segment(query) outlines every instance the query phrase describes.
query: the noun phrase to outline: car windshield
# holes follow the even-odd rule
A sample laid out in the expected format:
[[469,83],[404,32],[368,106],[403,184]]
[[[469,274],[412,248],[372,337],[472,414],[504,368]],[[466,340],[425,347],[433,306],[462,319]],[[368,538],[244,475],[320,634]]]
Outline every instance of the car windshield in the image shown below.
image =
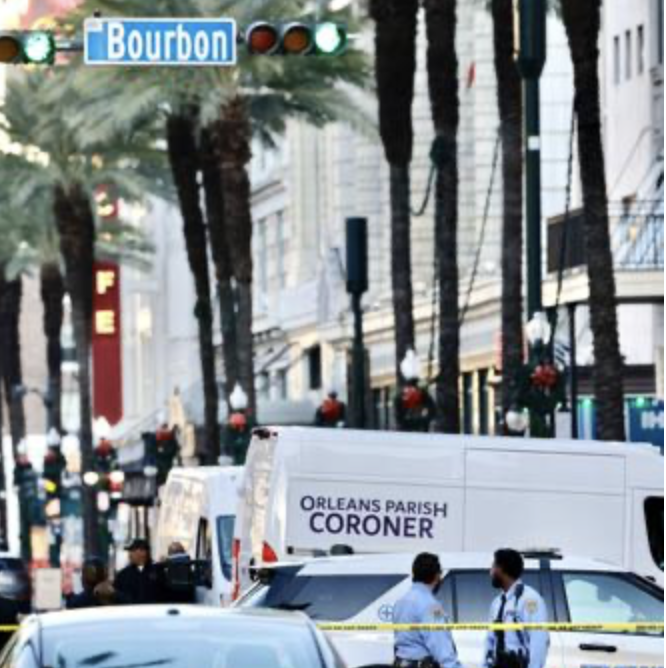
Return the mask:
[[231,580],[232,576],[232,547],[234,531],[234,523],[235,517],[232,515],[226,515],[217,517],[218,552],[220,556],[220,566],[225,579]]
[[318,668],[323,665],[313,635],[307,627],[288,624],[254,624],[202,623],[196,620],[183,619],[176,626],[168,621],[154,623],[142,634],[129,633],[126,625],[107,626],[102,633],[74,625],[61,627],[51,633],[44,634],[44,650],[43,665],[61,668],[78,668],[84,666],[99,668],[151,668],[161,666],[173,668]]

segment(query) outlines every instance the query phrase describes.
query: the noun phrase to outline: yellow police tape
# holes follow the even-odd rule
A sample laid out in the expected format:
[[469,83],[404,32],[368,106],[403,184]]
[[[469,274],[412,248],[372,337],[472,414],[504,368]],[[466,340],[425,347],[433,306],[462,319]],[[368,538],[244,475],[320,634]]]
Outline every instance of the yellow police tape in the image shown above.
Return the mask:
[[[640,623],[454,623],[420,624],[366,623],[318,623],[317,627],[323,631],[378,631],[383,632],[406,631],[436,631],[440,630],[461,631],[506,631],[529,630],[563,632],[619,632],[642,633],[664,633],[664,622],[642,622]],[[0,625],[0,632],[12,632],[19,629],[20,625]]]
[[528,630],[566,632],[619,632],[642,633],[664,633],[664,622],[642,622],[640,623],[466,623],[401,624],[385,623],[362,623],[358,624],[344,623],[317,623],[318,628],[323,631],[378,631],[382,632],[405,631],[435,631],[439,630],[462,631],[509,631]]

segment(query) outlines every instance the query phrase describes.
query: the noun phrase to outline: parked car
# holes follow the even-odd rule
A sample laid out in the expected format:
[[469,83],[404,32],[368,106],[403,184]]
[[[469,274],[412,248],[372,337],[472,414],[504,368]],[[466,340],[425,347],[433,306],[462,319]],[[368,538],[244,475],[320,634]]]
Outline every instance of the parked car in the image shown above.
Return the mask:
[[[479,552],[510,544],[519,550],[539,546],[557,547],[567,554],[585,555],[619,564],[627,570],[650,577],[663,586],[664,500],[663,458],[655,448],[642,444],[607,443],[561,439],[541,439],[288,427],[255,429],[247,457],[234,531],[234,597],[248,586],[252,566],[273,562],[299,560],[345,544],[358,554],[413,552],[425,549],[435,552]],[[520,521],[506,522],[506,517],[520,517]]]
[[32,591],[30,577],[26,566],[22,559],[5,553],[0,553],[0,624],[6,625],[15,623],[19,614],[26,614],[30,612]]
[[[236,603],[237,607],[265,607],[303,611],[315,621],[366,624],[391,622],[394,603],[410,588],[412,555],[403,554],[320,558],[298,563],[288,563],[260,569],[258,582]],[[547,605],[549,620],[556,622],[664,622],[663,590],[650,581],[605,562],[545,553],[525,554],[524,582],[540,591]],[[641,666],[663,664],[663,635],[626,632],[552,632],[547,667],[552,668],[578,668],[582,665]],[[490,554],[444,553],[439,556],[445,576],[438,595],[451,621],[461,623],[487,622],[491,602],[498,592],[491,587],[489,575]],[[393,634],[389,632],[330,631],[330,638],[350,668],[391,662],[393,654]],[[467,668],[481,665],[485,632],[457,631],[454,635],[462,664]]]
[[176,668],[346,668],[326,639],[305,615],[264,610],[225,610],[204,606],[119,606],[75,611],[66,611],[30,616],[21,626],[0,655],[0,668],[41,668],[53,666],[94,666],[101,668],[116,666],[166,666]]

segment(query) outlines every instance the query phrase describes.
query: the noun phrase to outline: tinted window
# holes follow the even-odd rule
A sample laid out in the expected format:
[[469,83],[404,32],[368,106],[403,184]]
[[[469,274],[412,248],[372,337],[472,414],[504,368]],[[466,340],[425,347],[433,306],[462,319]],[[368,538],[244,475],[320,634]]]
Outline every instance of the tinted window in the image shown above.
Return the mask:
[[620,575],[593,573],[566,573],[562,575],[571,622],[578,623],[664,622],[663,598]]
[[2,557],[0,560],[0,570],[22,571],[26,570],[22,560],[17,558],[12,558]]
[[[481,623],[489,620],[490,608],[494,599],[499,593],[497,589],[493,588],[487,571],[470,571],[466,572],[452,572],[446,579],[453,578],[454,598],[453,612],[456,622],[467,623]],[[541,588],[539,574],[535,571],[526,571],[523,576],[523,582],[541,593]],[[548,612],[548,619],[553,619],[552,612],[548,601],[546,601]],[[445,610],[448,610],[445,603]]]
[[263,601],[256,601],[259,607],[302,610],[314,620],[341,621],[351,618],[373,603],[386,592],[405,579],[405,575],[323,575],[321,576],[299,576],[273,580]]
[[652,556],[656,564],[663,570],[664,568],[664,501],[663,497],[651,497],[645,500],[645,517],[648,540]]
[[222,572],[226,580],[231,580],[232,574],[232,547],[234,528],[234,516],[219,516],[217,520],[218,549],[220,556]]

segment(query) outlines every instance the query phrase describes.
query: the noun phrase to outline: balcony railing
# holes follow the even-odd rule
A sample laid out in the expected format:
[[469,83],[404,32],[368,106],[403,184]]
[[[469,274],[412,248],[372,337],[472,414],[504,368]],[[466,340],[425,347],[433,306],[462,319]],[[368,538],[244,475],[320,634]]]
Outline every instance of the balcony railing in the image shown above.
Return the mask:
[[619,269],[630,270],[660,270],[664,268],[664,203],[663,199],[657,200],[634,202],[629,210],[617,215],[611,215],[612,248],[615,266]]

